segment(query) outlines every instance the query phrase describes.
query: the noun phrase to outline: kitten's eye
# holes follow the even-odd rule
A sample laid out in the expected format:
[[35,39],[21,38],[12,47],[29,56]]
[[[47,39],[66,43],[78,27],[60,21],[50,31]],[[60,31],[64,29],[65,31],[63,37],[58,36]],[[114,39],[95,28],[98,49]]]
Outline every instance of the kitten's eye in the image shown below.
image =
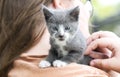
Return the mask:
[[58,28],[57,27],[53,27],[53,30],[58,31]]
[[65,30],[70,30],[70,27],[65,27]]

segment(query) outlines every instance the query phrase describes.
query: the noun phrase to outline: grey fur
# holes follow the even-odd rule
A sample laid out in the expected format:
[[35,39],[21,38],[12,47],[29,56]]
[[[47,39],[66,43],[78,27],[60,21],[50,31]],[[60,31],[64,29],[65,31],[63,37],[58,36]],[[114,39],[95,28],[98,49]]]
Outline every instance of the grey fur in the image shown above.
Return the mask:
[[[79,7],[76,7],[72,9],[66,10],[57,10],[57,11],[49,9],[46,7],[44,7],[43,10],[46,22],[48,29],[49,32],[51,36],[50,39],[51,48],[49,52],[49,54],[46,59],[46,61],[50,62],[52,65],[55,60],[60,60],[67,63],[68,64],[74,62],[84,64],[89,64],[89,63],[92,58],[88,57],[89,56],[84,56],[83,54],[86,48],[86,40],[82,34],[79,27]],[[65,46],[64,44],[65,42]]]

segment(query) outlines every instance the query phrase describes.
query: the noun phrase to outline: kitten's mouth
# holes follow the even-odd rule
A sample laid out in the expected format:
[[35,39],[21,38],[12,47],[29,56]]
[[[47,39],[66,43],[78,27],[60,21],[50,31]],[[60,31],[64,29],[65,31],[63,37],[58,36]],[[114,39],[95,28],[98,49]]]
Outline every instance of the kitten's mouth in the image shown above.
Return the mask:
[[64,39],[63,38],[59,38],[60,41],[64,41]]

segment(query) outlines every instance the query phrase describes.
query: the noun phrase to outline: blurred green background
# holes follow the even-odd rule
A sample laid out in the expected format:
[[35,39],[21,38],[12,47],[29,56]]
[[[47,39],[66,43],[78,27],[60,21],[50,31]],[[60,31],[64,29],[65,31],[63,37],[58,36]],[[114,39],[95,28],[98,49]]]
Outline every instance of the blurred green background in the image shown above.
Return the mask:
[[92,32],[93,32],[101,30],[106,30],[111,31],[115,33],[119,36],[120,36],[120,0],[91,0],[91,1],[93,8],[93,14],[91,18]]

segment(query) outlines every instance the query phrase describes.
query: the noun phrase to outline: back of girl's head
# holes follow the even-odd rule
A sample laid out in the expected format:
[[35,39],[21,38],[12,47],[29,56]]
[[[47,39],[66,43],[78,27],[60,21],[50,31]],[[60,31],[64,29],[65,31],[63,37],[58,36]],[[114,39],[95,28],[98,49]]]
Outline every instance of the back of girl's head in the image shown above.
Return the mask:
[[10,66],[17,57],[23,52],[28,49],[36,43],[35,41],[38,41],[42,35],[44,31],[45,28],[44,17],[41,10],[41,4],[45,4],[46,5],[50,3],[52,1],[50,0],[0,0],[0,77],[4,77],[1,75],[5,75],[5,72],[8,71],[9,66]]

